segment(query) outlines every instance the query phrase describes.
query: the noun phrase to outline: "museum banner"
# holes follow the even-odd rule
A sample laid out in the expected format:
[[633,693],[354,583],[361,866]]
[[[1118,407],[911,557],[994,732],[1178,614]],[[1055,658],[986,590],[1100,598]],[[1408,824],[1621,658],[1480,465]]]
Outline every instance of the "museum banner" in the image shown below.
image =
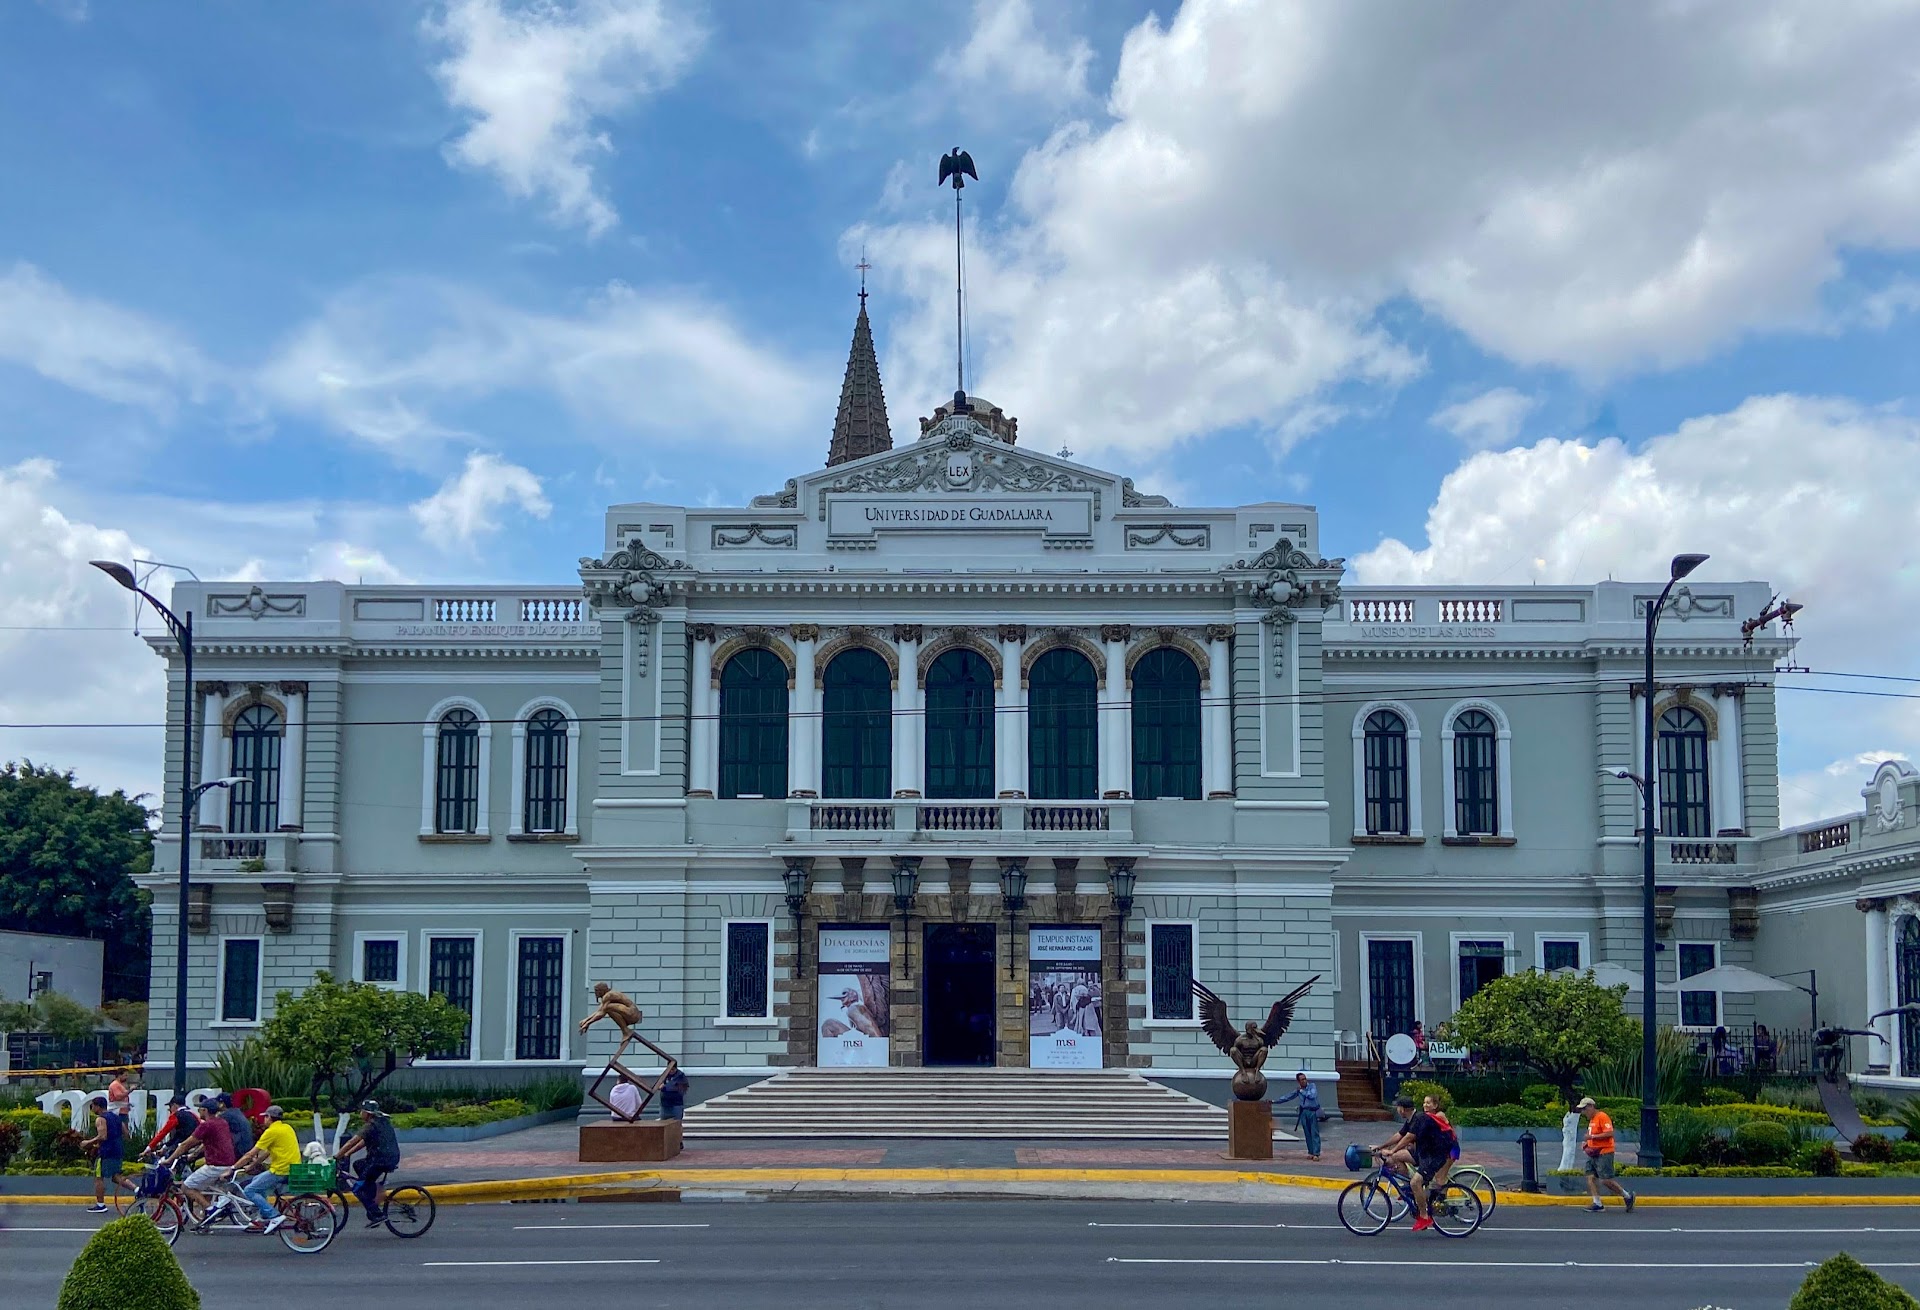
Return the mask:
[[1029,977],[1030,1065],[1034,1068],[1099,1069],[1103,1067],[1101,953],[1100,928],[1036,926],[1029,929]]
[[822,1067],[884,1067],[888,1065],[890,1024],[890,928],[880,927],[822,927],[819,931],[819,1019],[817,1064]]

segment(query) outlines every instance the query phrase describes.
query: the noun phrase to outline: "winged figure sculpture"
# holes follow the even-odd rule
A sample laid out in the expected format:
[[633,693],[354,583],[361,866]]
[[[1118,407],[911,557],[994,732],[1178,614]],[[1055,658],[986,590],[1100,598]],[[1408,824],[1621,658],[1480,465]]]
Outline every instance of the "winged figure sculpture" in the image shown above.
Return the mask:
[[1231,1085],[1236,1099],[1258,1101],[1266,1096],[1267,1081],[1262,1069],[1270,1051],[1290,1027],[1298,1001],[1308,993],[1320,977],[1316,975],[1273,1004],[1264,1024],[1246,1023],[1243,1031],[1236,1033],[1224,999],[1196,980],[1191,985],[1197,999],[1202,1027],[1212,1041],[1237,1067]]
[[964,177],[971,177],[978,181],[978,175],[970,153],[956,146],[941,158],[938,185],[944,185],[951,177],[955,190],[964,187]]

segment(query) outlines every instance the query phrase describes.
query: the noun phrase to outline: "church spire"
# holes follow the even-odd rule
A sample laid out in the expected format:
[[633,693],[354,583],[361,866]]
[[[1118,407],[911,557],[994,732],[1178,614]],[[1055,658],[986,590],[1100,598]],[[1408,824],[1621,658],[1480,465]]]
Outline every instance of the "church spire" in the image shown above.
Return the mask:
[[890,449],[893,445],[866,303],[865,271],[869,267],[862,253],[860,307],[855,326],[827,461],[828,467]]

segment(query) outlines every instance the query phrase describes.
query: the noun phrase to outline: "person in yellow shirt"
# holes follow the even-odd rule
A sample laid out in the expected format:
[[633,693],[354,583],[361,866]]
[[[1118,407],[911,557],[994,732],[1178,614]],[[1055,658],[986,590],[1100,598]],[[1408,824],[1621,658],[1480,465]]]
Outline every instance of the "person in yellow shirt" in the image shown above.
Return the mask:
[[265,1111],[267,1125],[260,1133],[253,1147],[236,1165],[236,1175],[258,1170],[242,1190],[257,1216],[251,1231],[273,1231],[285,1222],[285,1217],[276,1212],[272,1203],[272,1195],[283,1188],[291,1168],[302,1159],[295,1131],[284,1122],[282,1108],[274,1104]]
[[1626,1210],[1631,1212],[1637,1199],[1634,1193],[1624,1189],[1614,1176],[1615,1154],[1615,1130],[1610,1115],[1598,1107],[1592,1097],[1582,1099],[1575,1108],[1578,1113],[1589,1118],[1585,1147],[1586,1165],[1585,1171],[1590,1200],[1589,1211],[1598,1212],[1604,1208],[1600,1193],[1601,1185],[1622,1198]]

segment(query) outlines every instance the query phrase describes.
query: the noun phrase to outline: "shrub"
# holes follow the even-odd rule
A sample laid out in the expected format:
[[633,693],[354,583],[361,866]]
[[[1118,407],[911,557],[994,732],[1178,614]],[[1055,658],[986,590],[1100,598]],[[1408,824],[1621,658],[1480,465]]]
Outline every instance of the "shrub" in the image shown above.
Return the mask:
[[1710,1106],[1718,1105],[1739,1104],[1743,1099],[1740,1092],[1732,1088],[1722,1087],[1706,1087],[1701,1094],[1703,1103]]
[[1855,1139],[1852,1144],[1852,1152],[1858,1160],[1871,1163],[1890,1163],[1894,1159],[1893,1144],[1888,1138],[1875,1133],[1866,1133]]
[[79,1163],[86,1152],[88,1137],[73,1129],[62,1127],[54,1137],[46,1157],[52,1164],[71,1165]]
[[1748,1164],[1765,1166],[1777,1164],[1785,1160],[1792,1150],[1792,1143],[1786,1127],[1778,1123],[1762,1120],[1742,1124],[1734,1132],[1733,1140]]
[[1437,1099],[1443,1112],[1451,1112],[1454,1106],[1454,1096],[1448,1088],[1437,1082],[1425,1080],[1407,1080],[1400,1084],[1399,1094],[1411,1097],[1417,1108],[1425,1096],[1431,1095]]
[[1808,1275],[1790,1303],[1788,1310],[1920,1310],[1920,1303],[1903,1290],[1866,1268],[1848,1254],[1840,1253],[1820,1265]]
[[4,1169],[11,1160],[23,1147],[26,1137],[25,1128],[19,1123],[0,1119],[0,1169]]
[[289,1098],[304,1097],[310,1092],[312,1084],[312,1068],[275,1056],[259,1036],[252,1036],[221,1050],[215,1058],[210,1081],[229,1091],[255,1087],[260,1088],[285,1107]]
[[1820,1177],[1840,1177],[1842,1162],[1838,1151],[1832,1142],[1809,1142],[1794,1152],[1793,1161],[1796,1168],[1804,1170]]
[[1447,1087],[1453,1098],[1453,1104],[1462,1107],[1479,1107],[1523,1102],[1522,1090],[1535,1079],[1523,1074],[1484,1073],[1467,1075],[1449,1074],[1435,1074],[1432,1081],[1440,1082]]
[[1524,1105],[1505,1104],[1492,1106],[1459,1108],[1450,1114],[1450,1119],[1456,1128],[1469,1127],[1559,1128],[1562,1112],[1530,1108]]
[[28,1157],[44,1162],[54,1158],[55,1144],[61,1133],[67,1130],[66,1120],[59,1116],[37,1112],[32,1112],[26,1120]]
[[131,1215],[105,1223],[92,1237],[72,1265],[62,1285],[56,1310],[198,1310],[202,1301],[182,1271],[175,1256],[151,1221],[143,1216]]
[[1680,1164],[1699,1163],[1702,1146],[1708,1138],[1715,1136],[1711,1126],[1704,1117],[1689,1110],[1681,1109],[1666,1112],[1661,1115],[1660,1142],[1664,1158]]
[[1913,1098],[1904,1101],[1895,1107],[1891,1117],[1904,1129],[1906,1140],[1920,1142],[1920,1098]]
[[1520,1102],[1532,1109],[1545,1109],[1557,1100],[1559,1091],[1550,1084],[1542,1083],[1532,1083],[1523,1089],[1520,1096]]
[[1854,1101],[1863,1118],[1889,1119],[1894,1113],[1897,1103],[1896,1098],[1883,1092],[1858,1089],[1854,1090]]
[[1913,1163],[1920,1162],[1920,1141],[1905,1140],[1892,1143],[1892,1159],[1899,1163]]

